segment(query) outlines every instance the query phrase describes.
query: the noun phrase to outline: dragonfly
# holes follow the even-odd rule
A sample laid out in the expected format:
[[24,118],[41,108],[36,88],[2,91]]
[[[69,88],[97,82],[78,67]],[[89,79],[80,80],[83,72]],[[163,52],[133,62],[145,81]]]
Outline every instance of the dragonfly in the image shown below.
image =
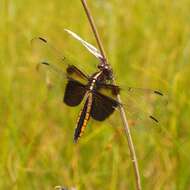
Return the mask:
[[[113,84],[113,72],[111,67],[106,61],[98,50],[92,45],[86,41],[82,39],[79,35],[71,31],[66,29],[65,31],[69,34],[75,39],[79,41],[87,50],[99,60],[99,64],[97,66],[97,71],[89,75],[88,75],[72,63],[72,62],[50,43],[44,38],[38,37],[32,39],[32,45],[38,58],[38,65],[42,66],[42,65],[61,76],[62,80],[66,81],[65,91],[64,93],[63,102],[70,107],[74,107],[79,105],[83,102],[85,102],[79,114],[74,134],[74,142],[77,142],[84,132],[85,129],[90,118],[91,118],[97,121],[103,121],[108,118],[111,114],[121,106],[126,106],[117,100],[117,97],[120,93],[123,88],[117,85]],[[146,89],[127,87],[126,88],[128,92],[136,92],[143,90],[149,93],[153,94],[157,96],[163,96],[163,93],[157,90]],[[157,123],[159,122],[157,118],[152,115],[147,116],[154,122]]]

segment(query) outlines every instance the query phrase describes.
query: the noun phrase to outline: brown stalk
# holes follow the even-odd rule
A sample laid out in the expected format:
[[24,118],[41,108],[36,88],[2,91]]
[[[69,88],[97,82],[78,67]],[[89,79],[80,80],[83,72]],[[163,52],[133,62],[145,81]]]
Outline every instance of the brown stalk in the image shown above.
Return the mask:
[[[120,106],[120,112],[121,118],[124,126],[126,137],[127,135],[128,146],[130,151],[130,155],[133,165],[135,176],[136,189],[138,190],[142,190],[141,181],[138,165],[138,163],[135,151],[134,145],[131,134],[130,130],[126,116],[125,110],[124,110],[123,106]],[[83,6],[88,19],[92,30],[95,37],[96,41],[98,45],[98,47],[102,55],[102,56],[106,62],[107,63],[108,63],[108,59],[106,57],[104,49],[99,35],[93,18],[91,13],[88,7],[86,0],[81,0]],[[118,102],[121,102],[121,98],[119,94],[117,97]],[[115,79],[114,82],[115,84]]]

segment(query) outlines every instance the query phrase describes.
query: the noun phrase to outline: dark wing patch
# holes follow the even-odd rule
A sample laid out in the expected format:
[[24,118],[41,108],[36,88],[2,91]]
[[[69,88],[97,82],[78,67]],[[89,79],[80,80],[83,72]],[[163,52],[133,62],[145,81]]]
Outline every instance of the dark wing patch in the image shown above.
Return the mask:
[[[78,80],[82,82],[82,83],[87,82],[89,77],[85,74],[79,69],[75,66],[73,65],[68,65],[67,69],[66,72],[67,70],[67,75],[75,80]],[[80,80],[84,79],[83,80],[83,81]]]
[[65,92],[63,101],[69,106],[76,106],[80,104],[86,92],[86,90],[85,85],[84,85],[81,83],[77,81],[70,79],[69,79],[65,89]]
[[94,93],[93,94],[93,98],[91,114],[92,118],[99,121],[102,121],[109,117],[115,110],[120,104],[120,103],[113,99],[100,93],[96,92]]

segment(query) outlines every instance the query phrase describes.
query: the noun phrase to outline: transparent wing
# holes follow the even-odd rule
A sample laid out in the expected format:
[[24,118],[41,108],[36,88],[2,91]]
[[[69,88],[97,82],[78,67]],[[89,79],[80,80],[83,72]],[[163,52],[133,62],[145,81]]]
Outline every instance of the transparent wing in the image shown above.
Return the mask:
[[[37,65],[38,68],[41,67],[46,69],[50,71],[50,72],[54,71],[54,73],[61,75],[62,80],[64,78],[66,79],[68,76],[74,78],[72,79],[78,80],[83,83],[86,83],[87,79],[88,81],[88,76],[83,72],[75,66],[74,66],[72,62],[68,57],[69,56],[63,56],[67,53],[62,54],[61,52],[45,39],[40,37],[35,37],[37,38],[33,38],[31,42],[32,46],[34,61]],[[42,65],[44,66],[46,67],[42,67]]]
[[39,64],[40,63],[47,62],[45,63],[50,63],[51,65],[55,65],[63,68],[64,70],[67,67],[69,63],[65,56],[62,55],[62,53],[60,53],[60,51],[53,46],[45,39],[41,37],[36,37],[31,40],[32,50],[33,56],[35,60],[35,62]]
[[49,91],[47,92],[50,92],[54,94],[59,97],[59,95],[61,100],[64,95],[64,94],[66,86],[68,80],[67,79],[66,73],[56,66],[51,64],[47,62],[41,62],[43,63],[38,63],[36,66],[36,68],[40,76],[40,80],[41,78],[43,82],[44,81]]
[[54,89],[54,92],[58,95],[61,93],[63,100],[67,105],[71,106],[75,106],[79,105],[83,98],[83,94],[85,93],[85,86],[88,82],[88,76],[75,66],[72,63],[67,57],[63,56],[62,55],[58,49],[57,49],[49,43],[46,39],[39,37],[32,39],[31,44],[32,42],[32,47],[34,59],[35,64],[36,62],[37,69],[42,76],[42,78],[44,78],[49,89]]
[[[50,89],[54,89],[55,93],[59,91],[61,94],[63,98],[62,99],[65,104],[69,106],[78,106],[82,101],[86,92],[86,85],[74,79],[69,76],[66,76],[64,72],[63,72],[59,69],[53,65],[50,64],[46,62],[44,62],[38,65],[38,70],[41,74],[43,71],[43,75],[45,74],[46,83],[49,88]],[[69,67],[71,70],[74,68],[69,66]],[[76,72],[80,71],[77,68]],[[46,67],[46,69],[44,68],[41,67]]]
[[161,90],[155,89],[142,88],[138,88],[127,86],[121,86],[121,89],[124,89],[122,90],[129,94],[139,94],[137,95],[151,94],[160,96],[164,96],[163,92],[159,91]]
[[122,102],[129,117],[129,119],[131,118],[132,123],[137,123],[142,124],[149,123],[153,124],[162,125],[163,124],[165,120],[165,116],[167,111],[166,106],[167,108],[168,99],[166,95],[158,90],[128,87],[123,87],[120,92],[121,96],[123,102]]
[[107,84],[99,84],[99,88],[98,91],[102,94],[107,95],[105,96],[110,96],[116,100],[116,97],[118,93],[120,93],[122,101],[122,105],[125,109],[127,113],[127,115],[129,119],[133,123],[139,123],[144,124],[142,123],[162,124],[165,119],[166,112],[167,110],[166,108],[168,99],[167,96],[158,90],[149,89],[126,87],[119,88],[119,86]]
[[75,33],[67,29],[64,30],[71,35],[71,36],[77,40],[91,53],[97,58],[101,60],[103,59],[102,55],[101,54],[97,48],[96,48],[92,45],[84,40]]

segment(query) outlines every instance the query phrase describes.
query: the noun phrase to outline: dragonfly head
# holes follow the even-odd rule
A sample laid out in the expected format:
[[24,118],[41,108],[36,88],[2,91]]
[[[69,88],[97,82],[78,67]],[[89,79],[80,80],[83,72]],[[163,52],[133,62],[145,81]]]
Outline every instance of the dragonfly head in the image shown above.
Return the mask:
[[98,69],[102,71],[104,76],[106,80],[112,80],[113,78],[113,72],[111,66],[110,68],[110,64],[109,66],[108,64],[104,62],[100,62],[98,66]]

